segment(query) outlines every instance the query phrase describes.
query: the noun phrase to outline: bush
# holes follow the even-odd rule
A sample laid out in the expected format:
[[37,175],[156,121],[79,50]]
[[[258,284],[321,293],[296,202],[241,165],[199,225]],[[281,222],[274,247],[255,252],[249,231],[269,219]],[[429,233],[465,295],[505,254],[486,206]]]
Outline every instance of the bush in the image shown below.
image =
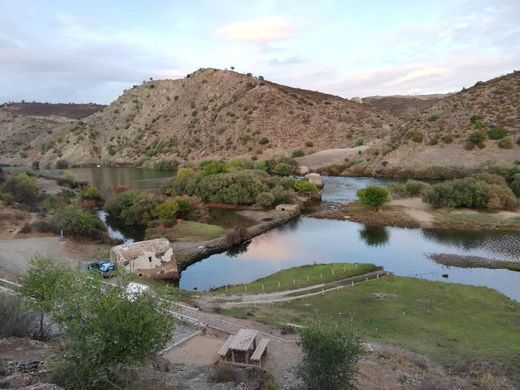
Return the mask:
[[40,168],[40,161],[33,161],[31,165],[33,170],[39,170]]
[[457,207],[496,209],[515,209],[517,206],[517,201],[515,195],[505,183],[504,179],[499,176],[486,174],[480,174],[469,177],[447,181],[433,185],[431,189],[423,194],[423,201],[435,207],[459,208]]
[[385,204],[389,202],[390,198],[388,190],[384,187],[374,186],[376,185],[370,185],[366,187],[357,191],[357,195],[362,205],[369,206],[379,209]]
[[356,389],[356,380],[357,364],[361,350],[361,344],[350,322],[333,323],[323,320],[315,320],[306,324],[300,332],[300,344],[304,355],[299,371],[306,388],[315,390],[324,389],[330,390],[343,389]]
[[49,259],[40,259],[32,261],[24,277],[24,282],[20,291],[26,302],[36,310],[47,314],[64,328],[67,336],[63,341],[65,350],[63,356],[67,356],[52,371],[53,380],[62,387],[74,389],[101,388],[126,388],[127,370],[154,356],[171,338],[175,324],[174,319],[168,311],[168,303],[155,299],[152,295],[143,293],[130,296],[126,293],[128,278],[123,274],[108,286],[102,282],[100,278],[86,278],[84,272],[66,265],[54,263]]
[[506,137],[499,140],[498,143],[499,148],[506,149],[512,149],[513,147],[513,145],[511,139],[508,137]]
[[168,199],[156,206],[155,211],[159,218],[163,221],[170,221],[174,220],[179,210],[179,205],[177,201],[173,199]]
[[101,199],[101,194],[97,187],[93,186],[90,186],[86,188],[81,190],[79,194],[81,199],[86,200],[84,199],[93,200],[97,200]]
[[55,228],[58,233],[61,229],[63,232],[75,235],[95,238],[99,238],[100,233],[106,230],[105,226],[97,216],[89,212],[80,209],[71,205],[61,209],[57,209],[51,220],[51,223]]
[[318,192],[318,187],[314,184],[308,181],[304,180],[299,180],[294,183],[294,188],[297,192],[308,193]]
[[428,120],[432,122],[438,120],[440,116],[440,113],[436,112],[435,112],[433,113],[432,113],[428,119]]
[[313,147],[314,145],[315,144],[311,141],[306,141],[305,144],[306,147]]
[[179,209],[177,213],[177,217],[182,219],[200,222],[206,222],[209,218],[208,207],[204,204],[200,198],[193,196],[178,196],[174,198],[178,205]]
[[20,173],[15,175],[8,175],[1,187],[2,191],[10,195],[15,202],[31,206],[35,205],[41,198],[40,188],[35,178],[29,176],[25,173]]
[[448,135],[444,135],[446,136],[441,137],[441,139],[445,144],[449,144],[453,143],[453,139],[452,136]]
[[421,181],[409,179],[410,180],[407,180],[404,186],[406,191],[409,195],[416,196],[420,194],[431,187],[429,184]]
[[513,175],[512,180],[510,186],[514,194],[518,197],[520,197],[520,173],[517,173]]
[[413,131],[408,134],[408,138],[417,143],[422,143],[424,138],[423,134],[421,132],[417,131]]
[[469,142],[474,145],[479,145],[483,144],[486,139],[486,135],[483,132],[479,131],[478,131],[471,133],[468,139]]
[[176,171],[177,168],[179,164],[177,161],[173,160],[163,160],[156,162],[153,166],[155,170],[164,171]]
[[69,165],[67,161],[62,159],[63,160],[58,160],[56,163],[56,168],[59,169],[66,169],[70,166]]
[[212,175],[225,172],[225,166],[223,162],[219,161],[207,161],[200,164],[200,168],[203,174],[206,175]]
[[406,194],[407,192],[406,188],[404,183],[400,182],[391,182],[387,185],[387,189],[388,189],[390,193],[397,194]]
[[253,167],[253,169],[262,171],[266,172],[268,168],[266,162],[267,161],[259,160],[261,161],[256,161]]
[[40,317],[37,313],[24,311],[22,303],[19,297],[5,294],[0,294],[0,312],[2,315],[0,318],[0,338],[14,337],[33,338],[44,339],[48,333],[48,329],[39,326]]
[[305,152],[301,149],[296,149],[292,151],[292,157],[294,158],[301,157],[305,155]]
[[355,142],[354,145],[357,146],[362,146],[364,144],[364,140],[362,138],[358,138]]
[[159,202],[156,196],[151,193],[143,193],[130,191],[119,194],[107,201],[104,208],[110,215],[119,219],[126,225],[145,225],[152,220],[157,217],[156,208]]
[[292,187],[288,187],[288,189],[283,189],[285,188],[281,185],[276,185],[271,191],[272,196],[273,194],[274,200],[274,204],[287,203],[292,203],[293,200],[295,195],[294,190],[293,192]]
[[244,242],[249,240],[251,237],[247,229],[243,227],[235,227],[235,228],[229,231],[226,235],[226,241],[229,246],[234,246],[239,245]]
[[263,192],[259,194],[258,195],[256,199],[256,204],[264,208],[268,208],[272,206],[274,203],[275,199],[274,195],[269,192]]
[[276,164],[273,171],[274,174],[282,176],[286,176],[291,175],[294,171],[294,166],[291,165],[287,163],[281,162],[277,164]]
[[265,145],[269,143],[269,140],[265,137],[264,137],[260,139],[259,142],[260,145]]
[[63,208],[71,203],[71,201],[74,197],[74,193],[70,190],[65,190],[57,194],[47,196],[44,201],[43,204],[44,209],[48,211],[48,212],[52,212],[57,209]]
[[489,130],[488,130],[487,134],[489,138],[495,140],[499,140],[507,136],[508,135],[507,130],[501,127],[493,127]]

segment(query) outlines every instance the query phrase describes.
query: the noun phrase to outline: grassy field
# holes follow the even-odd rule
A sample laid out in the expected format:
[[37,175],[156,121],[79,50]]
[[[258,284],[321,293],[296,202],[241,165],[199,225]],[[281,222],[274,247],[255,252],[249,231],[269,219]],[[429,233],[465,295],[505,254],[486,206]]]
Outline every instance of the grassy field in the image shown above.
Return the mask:
[[287,322],[301,323],[306,319],[324,317],[334,321],[352,317],[357,324],[359,331],[366,340],[395,344],[432,358],[445,365],[451,365],[462,360],[478,357],[504,363],[512,368],[520,369],[520,304],[489,288],[434,282],[413,278],[389,276],[325,294],[311,297],[306,299],[271,305],[232,309],[223,312],[229,315],[256,319],[267,323],[276,324]]
[[282,291],[314,285],[360,275],[377,270],[381,268],[371,264],[335,263],[329,264],[320,264],[306,265],[283,270],[258,280],[245,284],[232,285],[227,288],[221,288],[211,291],[220,293],[237,294],[254,294],[256,293]]
[[228,230],[220,226],[190,221],[179,221],[179,223],[170,228],[155,228],[147,229],[146,234],[147,239],[158,237],[164,237],[172,241],[181,241],[194,242],[211,240],[225,235]]

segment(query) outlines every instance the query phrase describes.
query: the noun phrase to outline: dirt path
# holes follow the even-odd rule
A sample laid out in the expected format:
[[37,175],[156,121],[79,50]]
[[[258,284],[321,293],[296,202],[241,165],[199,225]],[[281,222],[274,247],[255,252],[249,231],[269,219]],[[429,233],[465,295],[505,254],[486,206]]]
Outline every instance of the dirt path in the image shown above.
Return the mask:
[[299,166],[300,165],[309,167],[309,169],[314,170],[333,164],[340,164],[345,162],[345,158],[350,158],[357,155],[361,150],[361,152],[369,148],[370,144],[357,147],[352,148],[330,149],[324,150],[302,157],[294,159],[298,162]]
[[430,207],[422,201],[422,199],[418,197],[414,197],[412,198],[402,198],[394,199],[390,202],[389,206],[397,206],[402,207],[406,214],[417,221],[421,226],[425,228],[432,227],[434,222],[434,215],[429,211]]

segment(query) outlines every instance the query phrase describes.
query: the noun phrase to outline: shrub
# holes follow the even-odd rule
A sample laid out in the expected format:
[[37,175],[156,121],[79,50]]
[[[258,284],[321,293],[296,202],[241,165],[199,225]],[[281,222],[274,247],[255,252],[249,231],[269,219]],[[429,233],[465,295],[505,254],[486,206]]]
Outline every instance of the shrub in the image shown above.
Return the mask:
[[39,170],[40,168],[40,161],[33,161],[31,165],[33,170]]
[[370,185],[366,187],[358,190],[357,194],[362,205],[369,206],[379,209],[385,204],[389,202],[390,200],[389,192],[386,188],[373,185]]
[[314,145],[315,144],[311,141],[306,141],[305,144],[306,147],[313,147]]
[[423,194],[423,201],[435,207],[442,207],[455,208],[459,207],[497,209],[513,209],[517,207],[517,202],[513,192],[504,182],[503,178],[495,175],[484,174],[480,174],[469,177],[447,181],[433,185],[431,189]]
[[110,156],[114,156],[116,154],[116,150],[114,146],[113,145],[109,145],[107,149],[107,151]]
[[163,160],[156,162],[154,165],[154,169],[161,171],[176,171],[179,164],[177,161],[173,160]]
[[126,225],[145,225],[152,220],[157,217],[156,208],[159,202],[156,196],[151,193],[144,193],[130,191],[119,194],[107,201],[104,208],[110,215],[119,219]]
[[449,144],[453,143],[453,139],[452,136],[448,135],[444,135],[446,136],[441,137],[441,139],[445,144]]
[[290,177],[282,177],[280,181],[280,185],[286,190],[295,188],[294,187],[294,186],[298,180],[294,178]]
[[46,333],[42,327],[39,332],[39,321],[40,317],[37,313],[24,311],[22,302],[19,297],[6,294],[0,294],[0,311],[2,314],[0,321],[0,338],[15,337],[22,337],[37,338],[41,339],[45,338],[47,331]]
[[51,220],[51,223],[55,228],[58,233],[61,229],[63,232],[75,235],[95,238],[99,238],[99,233],[107,230],[102,222],[96,215],[73,206],[71,205],[61,209],[57,209]]
[[474,144],[470,142],[466,142],[464,145],[464,149],[469,151],[474,149],[475,148],[475,144]]
[[256,161],[253,167],[256,170],[258,170],[266,172],[267,170],[267,166],[266,161],[260,160],[261,161]]
[[264,137],[260,139],[259,142],[260,145],[265,145],[269,143],[269,140],[265,137]]
[[435,112],[433,113],[432,113],[428,119],[428,120],[432,122],[438,120],[440,116],[440,113],[436,112]]
[[250,239],[251,238],[249,233],[247,229],[243,227],[235,227],[235,228],[229,231],[226,235],[226,241],[229,246],[235,246],[240,244]]
[[518,197],[520,197],[520,173],[517,173],[513,175],[512,180],[510,186],[514,194]]
[[506,137],[499,140],[498,143],[499,148],[506,149],[512,149],[513,147],[513,145],[511,139],[508,137]]
[[298,192],[308,193],[317,192],[318,190],[317,186],[314,184],[308,181],[304,180],[298,180],[294,185],[294,189]]
[[208,175],[212,175],[225,172],[225,166],[223,162],[219,161],[206,161],[200,164],[200,168],[203,174]]
[[20,291],[27,304],[39,311],[44,312],[65,330],[66,336],[63,341],[65,358],[52,371],[53,381],[63,387],[74,389],[101,388],[126,388],[127,370],[154,356],[171,338],[175,324],[173,317],[167,310],[169,304],[157,299],[149,294],[134,294],[130,298],[126,292],[128,278],[123,275],[108,286],[102,282],[100,278],[86,278],[83,272],[63,264],[57,264],[48,259],[37,259],[32,261],[24,277],[24,281]]
[[35,178],[29,176],[25,173],[20,173],[15,175],[8,175],[5,181],[1,186],[1,190],[11,196],[13,201],[30,206],[32,206],[38,202],[41,198],[40,188]]
[[507,130],[501,127],[493,127],[489,130],[488,130],[487,134],[490,139],[497,140],[501,139],[507,136],[508,135]]
[[357,146],[362,146],[364,144],[364,140],[362,138],[358,138],[355,142],[354,145]]
[[294,171],[294,166],[291,165],[287,163],[281,162],[277,164],[276,164],[273,170],[273,173],[277,175],[283,176],[287,176],[293,173]]
[[272,196],[273,194],[274,200],[274,204],[287,203],[291,203],[293,200],[295,194],[291,187],[288,187],[291,189],[284,189],[284,187],[280,185],[276,185],[271,191]]
[[486,139],[486,135],[483,132],[479,131],[478,131],[471,133],[468,139],[469,142],[474,145],[479,145],[483,144]]
[[356,389],[356,381],[357,364],[361,350],[360,341],[351,323],[346,321],[337,323],[323,320],[315,320],[306,324],[300,332],[300,344],[304,355],[299,372],[307,389],[326,389],[330,390],[343,389]]
[[413,131],[409,136],[410,139],[414,142],[418,143],[422,143],[424,138],[423,134],[422,133],[418,131]]
[[410,195],[415,196],[420,194],[431,187],[429,184],[421,181],[409,179],[410,180],[407,180],[404,186],[405,187],[405,191]]
[[202,222],[208,221],[209,217],[208,207],[204,204],[200,198],[193,196],[178,196],[174,198],[178,205],[179,209],[177,213],[177,217],[187,220]]
[[301,149],[296,149],[292,151],[292,157],[294,158],[301,157],[305,155],[305,152]]
[[264,208],[268,208],[272,206],[274,203],[275,199],[274,195],[269,192],[263,192],[259,194],[258,195],[256,199],[256,204]]
[[168,199],[156,206],[155,211],[159,218],[163,221],[170,221],[174,219],[176,215],[179,210],[179,205],[177,201],[173,199]]
[[101,199],[101,194],[97,187],[93,186],[90,186],[86,188],[81,190],[79,194],[82,200],[83,199],[93,200],[97,200]]
[[474,126],[475,128],[480,129],[484,127],[483,117],[476,115],[474,115],[470,117],[470,121]]
[[242,169],[246,168],[246,162],[243,160],[239,158],[233,158],[226,163],[225,167],[227,171],[239,170]]
[[387,189],[391,192],[389,193],[398,194],[406,194],[407,192],[406,187],[405,189],[405,184],[400,182],[391,182],[387,185]]
[[44,209],[50,212],[52,212],[57,209],[62,208],[70,204],[72,199],[74,198],[74,193],[70,190],[66,190],[56,194],[47,196],[44,201],[43,204]]
[[68,162],[65,160],[61,159],[56,162],[56,168],[59,169],[67,169],[69,166]]

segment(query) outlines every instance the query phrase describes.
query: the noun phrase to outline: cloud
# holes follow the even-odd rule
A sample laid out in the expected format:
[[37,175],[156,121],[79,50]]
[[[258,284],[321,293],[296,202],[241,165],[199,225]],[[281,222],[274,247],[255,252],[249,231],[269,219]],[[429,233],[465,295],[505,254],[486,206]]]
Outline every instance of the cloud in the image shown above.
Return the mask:
[[262,44],[266,44],[286,39],[292,36],[295,30],[295,26],[289,20],[282,16],[272,16],[274,17],[263,18],[240,22],[233,23],[218,29],[215,33],[219,36],[229,39],[257,43]]
[[423,79],[431,79],[436,77],[441,76],[449,72],[449,67],[426,67],[412,70],[390,82],[389,85],[393,85],[404,84],[409,82],[418,80]]

